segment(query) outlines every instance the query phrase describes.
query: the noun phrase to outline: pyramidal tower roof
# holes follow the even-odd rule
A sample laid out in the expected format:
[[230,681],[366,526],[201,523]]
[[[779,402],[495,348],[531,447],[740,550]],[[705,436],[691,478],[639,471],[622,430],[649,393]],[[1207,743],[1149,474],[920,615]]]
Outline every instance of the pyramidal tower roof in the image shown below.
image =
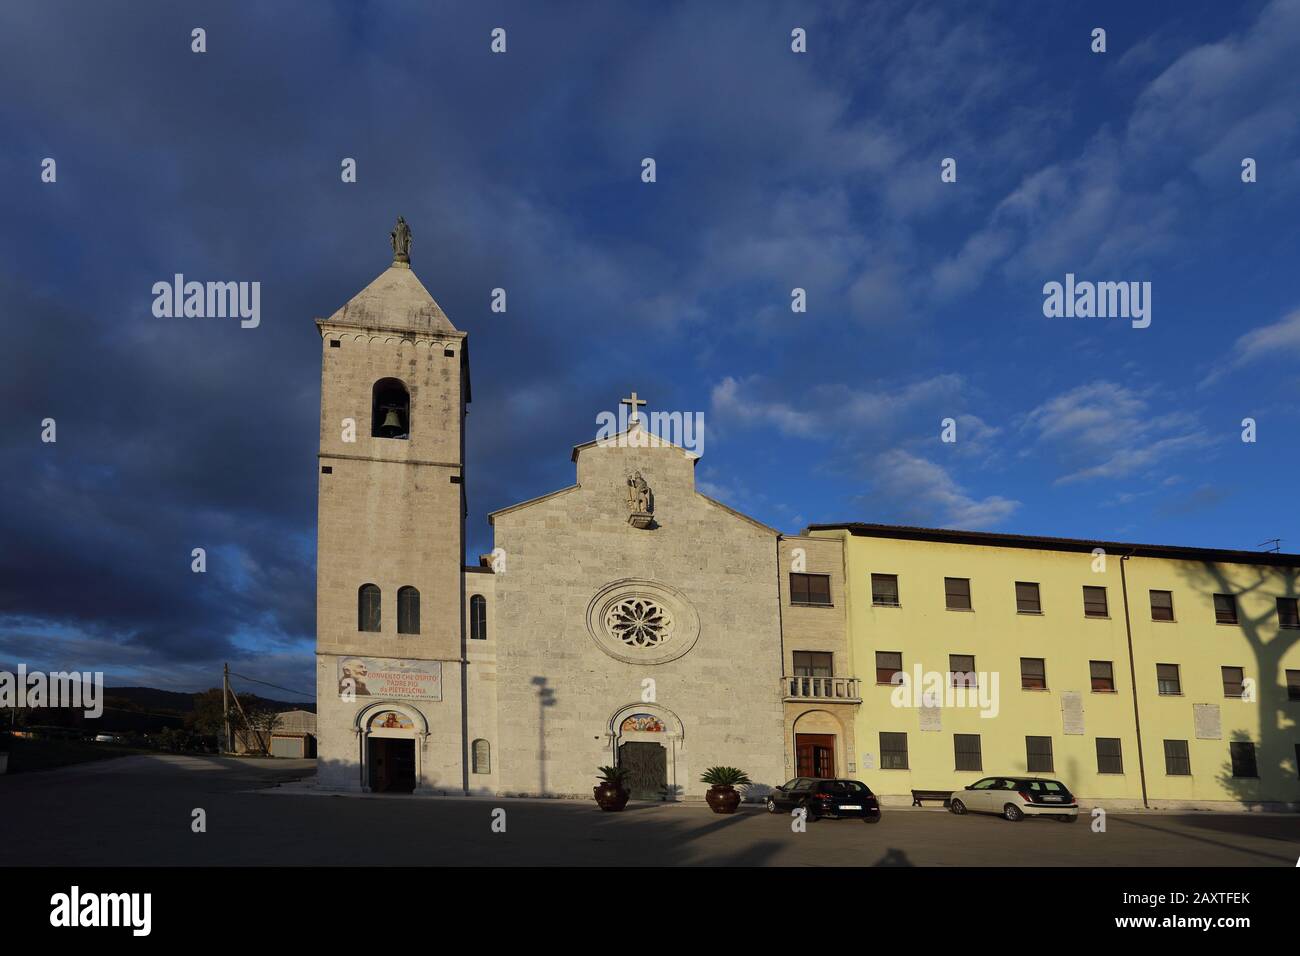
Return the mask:
[[455,328],[441,308],[411,269],[409,264],[410,230],[401,217],[390,238],[395,258],[389,267],[325,321],[330,324],[369,328],[424,332],[457,332]]

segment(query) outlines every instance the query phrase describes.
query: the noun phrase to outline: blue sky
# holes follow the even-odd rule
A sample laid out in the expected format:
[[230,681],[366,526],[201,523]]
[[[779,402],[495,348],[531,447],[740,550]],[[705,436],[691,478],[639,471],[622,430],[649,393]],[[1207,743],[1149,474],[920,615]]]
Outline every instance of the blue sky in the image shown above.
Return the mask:
[[[593,437],[597,416],[634,388],[657,410],[705,413],[700,489],[786,532],[817,522],[860,520],[1249,549],[1274,536],[1300,552],[1296,512],[1300,307],[1295,261],[1300,231],[1300,0],[1240,3],[700,4],[178,3],[11,3],[0,10],[0,163],[5,219],[0,234],[0,449],[0,662],[109,671],[110,679],[186,689],[215,684],[221,664],[293,687],[311,689],[319,346],[315,326],[388,265],[387,233],[400,212],[413,226],[413,268],[471,343],[475,397],[468,421],[469,555],[490,550],[487,512],[571,483],[570,446]],[[178,272],[192,279],[261,281],[262,323],[153,317],[151,285]],[[1152,323],[1043,317],[1043,285],[1069,273],[1086,280],[1151,282]],[[190,573],[191,548],[208,548],[209,573]],[[507,53],[489,52],[492,28],[507,29]],[[39,442],[44,417],[58,421],[57,444]],[[340,182],[342,158],[358,160],[358,182]],[[790,52],[792,28],[807,30],[808,53]],[[790,312],[792,288],[807,289],[808,312]],[[508,290],[507,313],[489,311],[494,287]],[[208,52],[190,52],[193,27],[206,28]],[[44,157],[57,159],[57,183],[39,181]],[[1090,52],[1092,28],[1107,29],[1107,52]],[[1258,442],[1241,442],[1242,418],[1257,419]],[[642,158],[656,159],[657,183],[640,182]],[[939,181],[943,158],[957,159],[957,182]],[[1257,160],[1258,182],[1241,182],[1242,158]],[[941,420],[957,420],[957,442],[940,442]]]

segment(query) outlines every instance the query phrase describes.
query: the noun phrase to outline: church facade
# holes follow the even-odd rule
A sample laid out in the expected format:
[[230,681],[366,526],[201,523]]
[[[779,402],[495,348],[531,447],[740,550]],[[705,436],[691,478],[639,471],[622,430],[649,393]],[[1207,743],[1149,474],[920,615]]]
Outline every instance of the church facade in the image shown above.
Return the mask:
[[410,270],[408,229],[398,221],[392,265],[333,315],[317,321],[322,349],[318,542],[318,785],[340,791],[590,797],[600,766],[623,766],[638,799],[702,799],[701,773],[713,765],[740,767],[752,778],[751,798],[795,777],[856,777],[887,798],[922,790],[958,790],[992,773],[1060,775],[1080,797],[1117,806],[1300,805],[1300,556],[1184,548],[861,524],[821,525],[787,536],[708,497],[695,488],[695,455],[650,432],[632,393],[629,427],[573,447],[574,483],[491,514],[494,548],[474,565],[465,565],[465,421],[471,397],[468,342]]
[[806,632],[819,661],[848,666],[843,608],[793,604],[786,565],[824,565],[842,581],[842,546],[837,540],[789,538],[697,491],[694,455],[648,431],[635,403],[627,430],[573,447],[574,484],[491,514],[495,547],[474,566],[464,566],[464,426],[471,395],[467,342],[415,276],[397,245],[394,264],[332,316],[317,321],[322,343],[318,559],[318,783],[329,790],[589,796],[600,766],[626,766],[635,798],[702,799],[701,772],[717,764],[746,769],[759,793],[803,771],[851,767],[854,680],[791,682],[796,654],[785,649],[791,634]]

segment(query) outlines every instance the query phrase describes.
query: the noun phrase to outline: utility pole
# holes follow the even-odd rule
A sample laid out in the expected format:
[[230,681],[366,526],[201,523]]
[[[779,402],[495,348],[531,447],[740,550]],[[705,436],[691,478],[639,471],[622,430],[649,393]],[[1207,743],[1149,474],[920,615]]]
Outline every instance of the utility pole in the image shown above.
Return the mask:
[[224,664],[223,677],[223,753],[231,753],[229,706],[229,668],[228,662]]

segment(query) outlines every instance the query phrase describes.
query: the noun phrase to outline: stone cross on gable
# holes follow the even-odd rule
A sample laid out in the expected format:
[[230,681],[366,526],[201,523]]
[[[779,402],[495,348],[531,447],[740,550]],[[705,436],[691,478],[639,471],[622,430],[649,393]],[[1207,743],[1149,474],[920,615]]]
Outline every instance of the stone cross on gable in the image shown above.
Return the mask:
[[639,420],[638,406],[643,406],[647,404],[645,400],[639,399],[636,392],[632,391],[629,398],[620,399],[620,404],[630,405],[630,411],[629,421],[634,422]]

